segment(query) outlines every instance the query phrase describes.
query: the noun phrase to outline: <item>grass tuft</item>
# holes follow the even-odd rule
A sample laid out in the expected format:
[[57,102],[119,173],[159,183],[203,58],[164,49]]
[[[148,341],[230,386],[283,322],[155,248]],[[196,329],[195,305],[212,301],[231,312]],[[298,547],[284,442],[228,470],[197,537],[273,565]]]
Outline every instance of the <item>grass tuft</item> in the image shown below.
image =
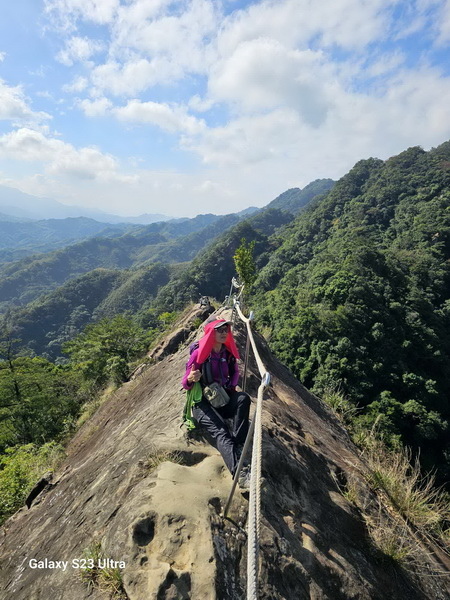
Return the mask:
[[441,489],[435,487],[435,479],[433,475],[422,476],[418,456],[413,461],[411,451],[406,448],[394,451],[387,449],[381,441],[375,441],[367,452],[369,468],[368,480],[370,485],[375,489],[381,489],[386,494],[392,507],[404,518],[424,533],[437,535],[441,538],[440,533],[450,520],[450,507],[447,494]]
[[372,543],[381,555],[383,561],[401,565],[407,568],[418,559],[418,544],[411,538],[410,532],[405,522],[401,523],[394,520],[392,518],[388,519],[383,515],[383,511],[380,504],[378,513],[375,517],[365,518]]
[[98,566],[100,560],[105,558],[100,541],[94,541],[82,552],[82,557],[86,562],[86,566],[80,570],[80,576],[82,580],[87,586],[91,593],[95,587],[109,594],[109,598],[113,600],[129,600],[124,588],[122,574],[120,568],[116,567],[109,567],[101,568]]
[[159,465],[165,462],[172,462],[178,464],[182,464],[182,454],[178,451],[164,449],[158,448],[155,446],[150,449],[150,450],[146,458],[143,463],[143,467],[150,472],[154,471]]
[[348,399],[338,385],[333,387],[329,387],[324,389],[321,396],[323,401],[328,405],[339,420],[346,424],[351,424],[354,418],[360,409],[353,405]]

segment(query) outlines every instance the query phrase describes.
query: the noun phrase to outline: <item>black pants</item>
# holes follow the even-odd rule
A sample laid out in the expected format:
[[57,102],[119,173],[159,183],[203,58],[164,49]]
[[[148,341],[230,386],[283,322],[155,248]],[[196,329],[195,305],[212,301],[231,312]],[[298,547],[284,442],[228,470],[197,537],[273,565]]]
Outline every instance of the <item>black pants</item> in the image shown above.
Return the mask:
[[[217,448],[221,454],[225,463],[233,476],[239,461],[239,457],[236,452],[237,446],[244,444],[249,428],[249,413],[251,401],[248,393],[235,391],[230,393],[229,392],[230,400],[227,405],[220,408],[213,408],[209,402],[204,398],[197,404],[193,408],[193,416],[201,427],[205,429],[213,446]],[[231,432],[224,419],[233,419],[233,424]]]

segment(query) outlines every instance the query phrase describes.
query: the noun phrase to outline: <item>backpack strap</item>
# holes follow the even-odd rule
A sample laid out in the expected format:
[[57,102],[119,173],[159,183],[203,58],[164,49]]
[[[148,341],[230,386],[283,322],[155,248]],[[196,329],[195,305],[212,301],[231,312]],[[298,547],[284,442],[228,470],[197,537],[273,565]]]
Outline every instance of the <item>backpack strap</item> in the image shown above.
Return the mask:
[[202,381],[204,385],[208,385],[212,383],[214,380],[212,374],[212,369],[210,359],[209,357],[203,364],[202,373]]

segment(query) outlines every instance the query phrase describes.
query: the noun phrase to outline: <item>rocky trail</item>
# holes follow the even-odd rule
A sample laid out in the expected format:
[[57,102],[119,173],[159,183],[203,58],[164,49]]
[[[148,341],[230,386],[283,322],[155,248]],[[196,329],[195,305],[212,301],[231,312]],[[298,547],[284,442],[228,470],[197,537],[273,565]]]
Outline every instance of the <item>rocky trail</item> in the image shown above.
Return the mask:
[[[115,596],[92,582],[83,581],[73,561],[94,556],[93,549],[101,546],[102,556],[118,562],[123,582],[116,596],[133,600],[237,600],[245,598],[247,499],[238,492],[234,497],[229,520],[220,516],[231,487],[231,477],[217,451],[200,439],[187,442],[180,424],[185,395],[180,382],[189,353],[188,346],[199,334],[193,323],[207,314],[194,308],[153,354],[154,362],[137,371],[134,378],[115,392],[77,433],[67,448],[67,459],[31,505],[16,512],[0,530],[0,599],[5,600],[67,600],[102,599]],[[263,338],[255,333],[260,354],[272,378],[263,411],[263,475],[260,568],[260,598],[270,600],[324,599],[331,600],[444,600],[450,597],[450,588],[445,578],[435,575],[446,566],[437,560],[423,558],[420,569],[409,569],[390,562],[375,548],[367,524],[367,517],[389,523],[389,516],[365,481],[367,467],[339,421],[321,401],[306,390],[272,354]],[[250,363],[248,390],[254,397],[259,382],[255,365]],[[237,324],[236,336],[240,349],[245,345],[244,329]],[[44,560],[68,564],[42,568],[30,566]],[[351,487],[360,499],[356,506],[345,492]]]

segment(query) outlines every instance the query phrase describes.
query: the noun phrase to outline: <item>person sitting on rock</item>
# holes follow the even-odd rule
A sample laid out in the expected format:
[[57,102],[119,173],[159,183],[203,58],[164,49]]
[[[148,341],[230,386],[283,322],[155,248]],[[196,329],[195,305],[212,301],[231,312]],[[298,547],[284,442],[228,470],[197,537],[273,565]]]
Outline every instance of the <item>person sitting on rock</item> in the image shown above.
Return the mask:
[[[239,355],[231,329],[231,321],[215,318],[205,325],[204,334],[190,356],[182,382],[184,389],[189,390],[199,381],[202,389],[202,399],[194,404],[192,412],[196,421],[209,435],[212,443],[220,452],[229,470],[234,477],[249,428],[250,397],[247,393],[235,390],[240,376],[237,361]],[[250,471],[248,467],[243,467],[239,475],[239,485],[242,490],[249,490]],[[208,400],[210,389],[214,386],[214,382],[224,389],[229,399],[224,396],[224,400],[212,398]],[[227,424],[226,419],[232,419],[231,431]]]

